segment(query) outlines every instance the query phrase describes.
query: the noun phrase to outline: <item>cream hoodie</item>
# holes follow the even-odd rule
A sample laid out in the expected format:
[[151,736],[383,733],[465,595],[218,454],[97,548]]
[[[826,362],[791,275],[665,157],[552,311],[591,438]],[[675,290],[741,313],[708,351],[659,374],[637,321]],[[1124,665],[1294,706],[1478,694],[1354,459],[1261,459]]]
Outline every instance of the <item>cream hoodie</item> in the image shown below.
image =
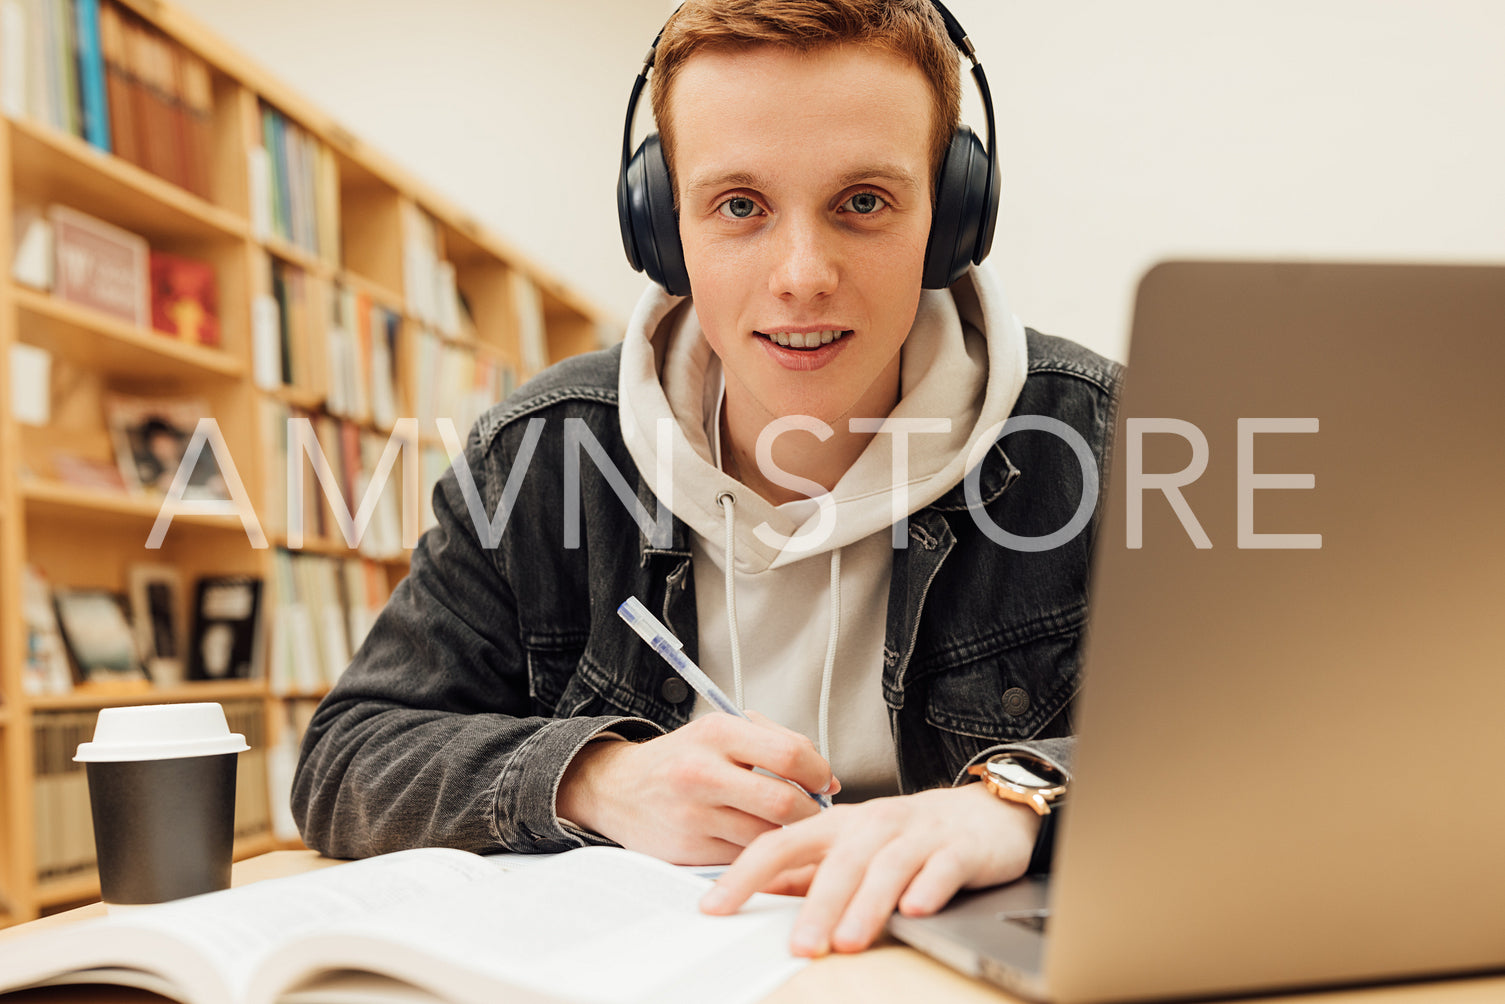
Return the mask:
[[[700,666],[733,700],[815,740],[844,787],[838,800],[855,801],[898,792],[897,764],[881,682],[896,492],[907,516],[933,502],[961,481],[980,439],[992,439],[1013,408],[1026,374],[1025,334],[991,271],[973,267],[948,290],[923,290],[913,326],[901,350],[901,400],[889,417],[897,419],[949,419],[949,432],[909,435],[907,472],[894,469],[895,436],[878,434],[831,491],[824,520],[820,502],[803,499],[776,507],[720,470],[719,427],[724,382],[720,364],[701,332],[692,298],[673,297],[652,285],[638,303],[626,334],[619,380],[619,416],[627,448],[657,496],[692,530]],[[732,534],[730,576],[726,559],[728,523]],[[697,698],[695,717],[711,710]]]

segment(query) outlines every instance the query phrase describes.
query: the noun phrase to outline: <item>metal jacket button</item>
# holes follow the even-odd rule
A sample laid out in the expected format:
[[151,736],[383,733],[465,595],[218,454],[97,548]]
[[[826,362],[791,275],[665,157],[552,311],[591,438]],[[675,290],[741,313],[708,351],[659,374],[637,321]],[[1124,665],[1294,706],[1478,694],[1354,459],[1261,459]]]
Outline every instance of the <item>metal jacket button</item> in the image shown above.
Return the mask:
[[1005,691],[1002,698],[1002,702],[1005,713],[1012,717],[1019,717],[1028,711],[1030,704],[1030,700],[1026,691],[1022,688],[1014,687]]
[[661,685],[660,692],[663,699],[671,704],[677,704],[685,700],[689,693],[689,688],[686,682],[678,677],[672,677],[665,680]]

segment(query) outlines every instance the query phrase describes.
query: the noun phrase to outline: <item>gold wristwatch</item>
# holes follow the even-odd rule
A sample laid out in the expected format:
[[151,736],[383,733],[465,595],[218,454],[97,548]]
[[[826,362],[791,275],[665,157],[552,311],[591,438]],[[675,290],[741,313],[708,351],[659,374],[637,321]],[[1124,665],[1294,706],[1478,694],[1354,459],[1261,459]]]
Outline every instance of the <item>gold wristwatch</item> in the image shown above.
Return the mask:
[[1066,777],[1061,771],[1043,759],[1025,752],[997,753],[984,762],[967,768],[968,772],[981,778],[993,794],[1002,799],[1027,805],[1044,818],[1062,805],[1068,788]]

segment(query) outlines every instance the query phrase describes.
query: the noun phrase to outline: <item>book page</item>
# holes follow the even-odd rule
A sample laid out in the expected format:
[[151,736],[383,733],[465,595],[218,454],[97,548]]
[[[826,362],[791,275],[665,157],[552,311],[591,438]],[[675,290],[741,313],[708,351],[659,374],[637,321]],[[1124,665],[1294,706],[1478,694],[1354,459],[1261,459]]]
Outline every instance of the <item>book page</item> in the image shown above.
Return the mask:
[[207,958],[221,974],[238,1000],[255,970],[272,950],[290,941],[337,923],[418,901],[430,901],[477,882],[501,878],[495,867],[469,852],[444,849],[423,849],[395,853],[288,878],[269,880],[207,896],[192,898],[102,922],[169,932]]
[[156,972],[179,986],[175,997],[228,1003],[242,1001],[255,971],[276,948],[332,926],[386,909],[400,912],[414,901],[440,901],[455,891],[505,879],[502,871],[476,854],[448,849],[420,849],[386,855],[336,867],[148,907],[7,942],[0,954],[0,972],[7,973],[0,989],[10,988],[12,972],[26,976],[17,986],[72,971],[111,966]]
[[[465,887],[441,899],[429,898],[397,913],[374,916],[303,939],[269,961],[251,996],[270,999],[273,989],[306,982],[323,970],[367,970],[392,976],[449,1000],[488,1004],[495,1000],[627,1002],[735,1002],[759,1000],[807,962],[789,955],[787,945],[800,900],[760,895],[731,918],[702,915],[697,906],[710,881],[649,857],[616,848],[593,847],[576,850],[509,873],[501,881]],[[317,993],[299,992],[293,999],[320,1000]]]

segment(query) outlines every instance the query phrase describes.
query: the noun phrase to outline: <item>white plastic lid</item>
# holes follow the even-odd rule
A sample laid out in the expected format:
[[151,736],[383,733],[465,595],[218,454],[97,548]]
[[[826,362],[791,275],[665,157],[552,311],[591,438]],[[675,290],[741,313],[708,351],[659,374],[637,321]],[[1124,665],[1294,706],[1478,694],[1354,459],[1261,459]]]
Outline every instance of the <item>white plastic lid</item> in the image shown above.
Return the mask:
[[78,762],[113,762],[181,758],[243,752],[249,749],[243,735],[230,732],[222,707],[217,702],[104,708],[99,713],[92,741],[79,744],[74,760]]

